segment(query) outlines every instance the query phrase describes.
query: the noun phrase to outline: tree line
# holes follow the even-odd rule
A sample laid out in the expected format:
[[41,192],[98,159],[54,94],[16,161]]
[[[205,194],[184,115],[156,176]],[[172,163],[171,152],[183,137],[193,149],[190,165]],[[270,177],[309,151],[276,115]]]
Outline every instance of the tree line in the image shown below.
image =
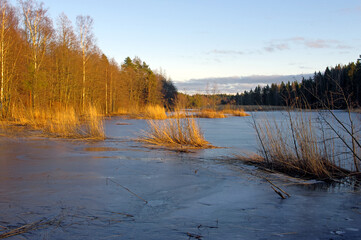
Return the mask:
[[90,104],[94,106],[104,114],[110,114],[116,112],[121,108],[134,108],[138,109],[148,104],[163,104],[167,106],[174,104],[177,92],[171,80],[167,79],[162,73],[152,71],[148,65],[138,58],[131,59],[128,56],[120,66],[114,59],[109,59],[99,48],[96,43],[93,31],[93,19],[89,16],[77,16],[75,27],[65,14],[61,14],[56,20],[55,26],[43,4],[34,0],[20,0],[18,6],[13,6],[6,0],[0,0],[0,105],[2,118],[11,117],[12,113],[20,108],[33,109],[41,109],[61,107],[72,107],[81,113]]
[[220,104],[251,105],[289,106],[296,104],[302,107],[321,108],[325,105],[334,108],[338,108],[342,109],[347,107],[346,104],[353,105],[349,107],[357,107],[361,106],[361,61],[353,62],[346,65],[339,65],[329,68],[328,66],[323,73],[319,72],[315,72],[313,76],[308,78],[303,78],[300,82],[296,81],[278,84],[274,83],[270,85],[262,86],[258,86],[249,91],[234,95],[218,95]]

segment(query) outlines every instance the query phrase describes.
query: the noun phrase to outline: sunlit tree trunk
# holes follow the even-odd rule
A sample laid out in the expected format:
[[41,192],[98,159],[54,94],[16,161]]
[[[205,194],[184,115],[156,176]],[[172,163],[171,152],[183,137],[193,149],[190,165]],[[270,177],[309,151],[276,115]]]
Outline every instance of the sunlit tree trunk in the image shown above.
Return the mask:
[[17,27],[18,25],[18,20],[15,9],[10,5],[8,4],[7,0],[0,0],[0,65],[0,110],[2,117],[9,116],[10,112],[10,106],[12,99],[12,93],[14,93],[18,90],[13,83],[13,80],[18,67],[17,63],[19,58],[21,54],[22,48],[20,42],[19,32]]
[[82,107],[83,111],[85,110],[86,96],[86,66],[89,59],[93,40],[92,30],[93,20],[90,16],[78,16],[77,19],[77,24],[80,44],[82,56]]
[[6,11],[7,7],[7,3],[6,1],[2,1],[0,2],[1,12],[1,25],[0,40],[1,48],[0,46],[1,62],[1,83],[0,98],[1,110],[2,108],[2,104],[4,104],[4,93],[5,73],[5,28],[7,20]]
[[108,112],[108,68],[106,68],[105,81],[105,113],[107,116]]
[[31,56],[30,56],[32,68],[32,82],[30,87],[31,89],[31,94],[32,108],[40,104],[38,97],[39,91],[39,70],[42,64],[52,32],[52,24],[51,20],[47,16],[47,10],[43,8],[43,4],[32,0],[22,1],[20,1],[24,18],[25,31],[28,43],[30,44],[31,52]]
[[59,87],[59,99],[62,105],[68,107],[70,103],[71,98],[71,94],[75,91],[75,79],[74,79],[76,64],[75,53],[77,48],[76,39],[71,23],[71,22],[65,14],[61,14],[58,19],[58,23],[57,34],[58,37],[57,42],[58,46],[57,55],[56,59],[59,71],[57,75],[57,80]]

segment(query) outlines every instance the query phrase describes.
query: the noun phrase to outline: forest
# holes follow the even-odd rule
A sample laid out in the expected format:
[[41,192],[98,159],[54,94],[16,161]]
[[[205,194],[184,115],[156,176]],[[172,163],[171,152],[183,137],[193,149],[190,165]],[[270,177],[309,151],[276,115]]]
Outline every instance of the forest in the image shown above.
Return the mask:
[[259,105],[282,106],[290,106],[296,104],[296,101],[304,107],[317,108],[323,108],[323,104],[336,109],[345,109],[349,103],[351,108],[358,108],[361,104],[361,63],[359,59],[356,63],[353,62],[346,65],[339,65],[329,68],[328,66],[323,73],[319,72],[314,73],[313,77],[307,78],[303,78],[301,82],[296,81],[284,83],[267,85],[263,87],[259,86],[249,91],[234,95],[218,95],[218,104],[248,105]]
[[[128,56],[120,65],[113,59],[106,56],[96,44],[96,39],[93,32],[93,19],[89,16],[78,16],[74,25],[66,15],[62,14],[53,22],[43,4],[34,0],[20,0],[18,6],[13,6],[6,0],[0,0],[0,109],[1,119],[13,119],[19,112],[49,109],[72,109],[80,115],[85,113],[89,106],[93,106],[101,115],[110,115],[126,112],[130,109],[138,111],[149,105],[160,105],[172,110],[176,103],[179,108],[190,108],[213,107],[220,105],[254,105],[287,106],[294,104],[294,100],[302,99],[301,104],[313,108],[322,108],[322,103],[326,103],[335,108],[345,108],[347,103],[352,103],[352,107],[358,107],[361,103],[361,65],[359,61],[326,69],[323,73],[317,72],[314,76],[299,82],[295,81],[291,82],[262,86],[234,95],[221,94],[195,95],[189,95],[178,93],[172,81],[161,72],[154,71],[143,61],[137,57],[132,59]],[[349,101],[344,101],[345,96]]]
[[66,15],[62,14],[53,22],[43,4],[34,0],[20,0],[18,6],[13,6],[6,0],[0,0],[0,103],[2,119],[11,119],[20,111],[32,111],[48,109],[72,109],[82,115],[91,104],[100,114],[107,115],[116,113],[121,109],[139,109],[147,105],[173,105],[176,97],[176,89],[171,81],[160,72],[154,71],[141,59],[127,57],[120,66],[114,59],[106,56],[97,45],[93,30],[93,19],[89,16],[78,16],[74,25]]

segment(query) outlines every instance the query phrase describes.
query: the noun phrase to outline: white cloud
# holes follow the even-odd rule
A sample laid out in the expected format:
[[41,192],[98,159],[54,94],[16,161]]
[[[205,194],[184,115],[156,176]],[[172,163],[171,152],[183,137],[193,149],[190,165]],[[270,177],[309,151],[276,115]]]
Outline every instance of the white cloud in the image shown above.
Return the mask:
[[304,75],[272,75],[266,76],[262,75],[258,75],[243,77],[232,77],[214,78],[192,79],[188,81],[184,82],[180,82],[174,81],[175,85],[179,91],[189,94],[204,93],[212,93],[213,89],[215,89],[217,93],[223,93],[234,94],[238,92],[240,93],[246,90],[252,89],[259,85],[264,86],[268,84],[276,83],[299,80],[303,77],[308,78],[314,74],[306,74]]
[[348,49],[352,48],[348,45],[337,40],[329,39],[307,39],[303,37],[292,37],[294,38],[283,39],[273,40],[268,43],[264,48],[265,51],[269,52],[273,52],[277,50],[279,51],[291,49],[290,45],[302,45],[307,48],[316,49],[330,48],[331,49]]
[[241,55],[245,54],[244,52],[235,50],[220,50],[214,49],[216,50],[213,50],[207,53],[210,54],[226,55]]

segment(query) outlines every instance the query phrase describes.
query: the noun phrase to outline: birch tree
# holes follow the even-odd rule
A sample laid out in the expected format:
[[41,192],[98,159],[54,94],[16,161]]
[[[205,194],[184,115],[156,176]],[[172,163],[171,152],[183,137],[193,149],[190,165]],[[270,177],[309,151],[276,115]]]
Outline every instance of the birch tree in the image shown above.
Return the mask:
[[[8,110],[8,108],[10,101],[10,94],[11,82],[13,78],[18,56],[21,48],[16,49],[14,48],[16,41],[17,43],[16,35],[18,35],[17,23],[18,23],[14,8],[8,4],[7,0],[0,0],[0,65],[0,105],[1,115],[4,116]],[[17,53],[17,57],[13,56]]]
[[39,92],[39,71],[42,66],[46,51],[52,35],[52,22],[47,15],[47,10],[43,7],[43,3],[39,3],[33,0],[28,0],[24,1],[20,0],[22,12],[24,19],[24,23],[26,39],[30,47],[31,51],[30,55],[31,65],[31,79],[29,84],[30,86],[32,106],[36,106],[39,102],[38,96]]
[[76,22],[78,33],[78,37],[81,49],[82,57],[82,97],[81,95],[82,101],[82,107],[83,111],[84,111],[86,99],[86,74],[87,68],[86,70],[87,63],[91,55],[92,49],[94,45],[94,39],[92,31],[93,23],[93,19],[89,16],[78,16],[76,20]]
[[69,104],[70,100],[71,91],[74,91],[75,85],[74,79],[75,71],[76,66],[74,66],[76,61],[74,56],[77,48],[77,42],[76,38],[71,22],[63,12],[58,18],[57,27],[57,39],[56,64],[58,71],[57,81],[59,86],[59,101],[67,106]]

